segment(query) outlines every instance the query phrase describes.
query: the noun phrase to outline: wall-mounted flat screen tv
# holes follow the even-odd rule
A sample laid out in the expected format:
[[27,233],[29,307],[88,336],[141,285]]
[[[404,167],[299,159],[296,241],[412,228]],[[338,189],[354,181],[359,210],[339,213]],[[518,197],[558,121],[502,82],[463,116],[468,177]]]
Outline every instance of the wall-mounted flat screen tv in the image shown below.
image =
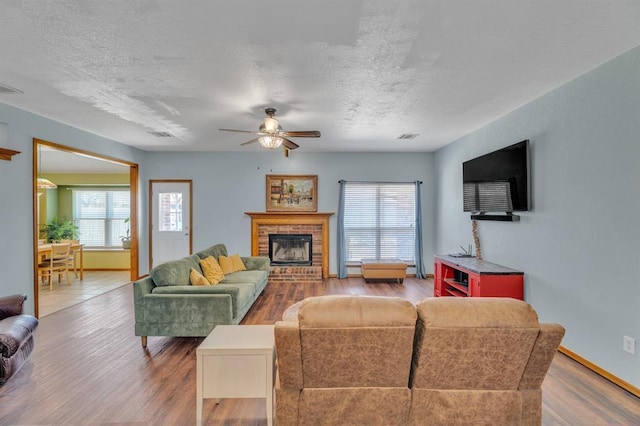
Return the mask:
[[529,150],[529,141],[525,140],[518,143],[464,162],[463,167],[463,203],[465,212],[500,212],[529,211],[531,207],[530,193]]

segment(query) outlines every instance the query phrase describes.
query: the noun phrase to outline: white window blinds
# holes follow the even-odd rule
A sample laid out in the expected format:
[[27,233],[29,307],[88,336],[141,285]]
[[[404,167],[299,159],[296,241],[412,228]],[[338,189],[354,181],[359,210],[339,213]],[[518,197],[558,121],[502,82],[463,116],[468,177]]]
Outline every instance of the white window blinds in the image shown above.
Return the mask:
[[124,221],[130,216],[130,192],[126,190],[103,190],[95,189],[87,190],[73,189],[73,222],[79,227],[81,243],[88,247],[121,247],[121,238],[127,235],[128,224]]
[[346,258],[346,262],[358,262],[364,259],[400,259],[410,264],[414,264],[415,240],[415,220],[416,214],[415,183],[351,182],[346,182],[344,197],[344,241]]

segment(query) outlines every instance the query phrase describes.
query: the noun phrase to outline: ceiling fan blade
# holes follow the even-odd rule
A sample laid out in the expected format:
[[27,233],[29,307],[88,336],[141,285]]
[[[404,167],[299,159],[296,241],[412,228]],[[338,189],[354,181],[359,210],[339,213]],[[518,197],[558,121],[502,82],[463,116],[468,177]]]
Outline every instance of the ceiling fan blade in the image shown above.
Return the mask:
[[280,135],[286,137],[320,137],[321,135],[320,131],[315,130],[313,131],[288,131],[280,132]]
[[242,132],[243,133],[256,133],[258,132],[245,130],[226,129],[218,129],[221,131]]
[[242,145],[246,145],[254,143],[259,141],[259,138],[255,138],[253,139],[243,143],[240,144]]
[[283,142],[283,145],[290,150],[298,148],[300,146],[295,143],[285,138],[282,138]]

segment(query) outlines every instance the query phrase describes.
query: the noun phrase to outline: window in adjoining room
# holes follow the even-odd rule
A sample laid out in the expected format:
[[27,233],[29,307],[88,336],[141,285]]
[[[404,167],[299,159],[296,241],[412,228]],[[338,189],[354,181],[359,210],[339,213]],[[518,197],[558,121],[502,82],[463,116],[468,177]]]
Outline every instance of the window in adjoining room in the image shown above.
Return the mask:
[[73,189],[73,223],[78,226],[80,234],[80,242],[87,247],[122,247],[121,238],[127,235],[128,223],[124,221],[130,217],[130,190]]

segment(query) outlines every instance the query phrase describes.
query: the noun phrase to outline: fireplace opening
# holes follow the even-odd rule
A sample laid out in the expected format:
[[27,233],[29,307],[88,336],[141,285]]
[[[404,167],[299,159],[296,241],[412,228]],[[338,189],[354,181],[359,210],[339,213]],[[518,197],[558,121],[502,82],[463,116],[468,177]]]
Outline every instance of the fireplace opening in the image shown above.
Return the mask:
[[269,234],[269,256],[272,265],[285,265],[308,266],[312,265],[312,234]]

